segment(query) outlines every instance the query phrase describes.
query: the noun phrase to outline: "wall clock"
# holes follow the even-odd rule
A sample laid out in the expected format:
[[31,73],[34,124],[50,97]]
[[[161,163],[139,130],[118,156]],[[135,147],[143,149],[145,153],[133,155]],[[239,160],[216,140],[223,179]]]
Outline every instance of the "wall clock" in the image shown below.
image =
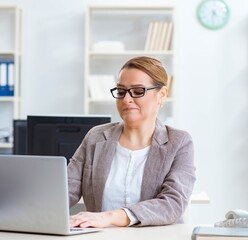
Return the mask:
[[219,29],[223,27],[228,23],[230,16],[230,11],[228,5],[222,0],[203,0],[199,5],[197,9],[197,17],[200,23],[205,27],[212,30]]

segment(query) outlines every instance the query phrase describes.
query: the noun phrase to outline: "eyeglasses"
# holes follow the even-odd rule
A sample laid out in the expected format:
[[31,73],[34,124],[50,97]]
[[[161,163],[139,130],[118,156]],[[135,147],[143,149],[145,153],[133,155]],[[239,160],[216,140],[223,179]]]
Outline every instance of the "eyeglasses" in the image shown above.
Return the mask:
[[123,99],[128,91],[128,93],[129,93],[132,98],[139,98],[144,96],[146,91],[155,89],[162,88],[159,86],[155,86],[151,87],[135,87],[127,89],[123,88],[116,87],[112,89],[110,89],[112,96],[117,99]]

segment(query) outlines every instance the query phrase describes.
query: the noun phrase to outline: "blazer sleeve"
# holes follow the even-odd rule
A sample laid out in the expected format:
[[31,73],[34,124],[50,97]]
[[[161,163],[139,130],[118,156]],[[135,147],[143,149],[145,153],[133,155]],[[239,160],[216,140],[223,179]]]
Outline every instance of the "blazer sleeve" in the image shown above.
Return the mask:
[[[183,214],[188,204],[190,197],[192,193],[195,180],[195,169],[193,159],[193,145],[192,140],[189,134],[185,133],[183,138],[178,146],[173,159],[169,172],[165,176],[162,182],[160,190],[153,199],[148,199],[127,207],[136,216],[139,221],[139,223],[133,226],[161,225],[166,225],[180,222]],[[149,182],[149,179],[144,180]]]
[[69,206],[71,207],[77,203],[80,199],[82,195],[82,173],[85,161],[86,153],[86,140],[85,138],[74,154],[70,160],[70,162],[67,168],[68,178],[68,182],[69,202]]

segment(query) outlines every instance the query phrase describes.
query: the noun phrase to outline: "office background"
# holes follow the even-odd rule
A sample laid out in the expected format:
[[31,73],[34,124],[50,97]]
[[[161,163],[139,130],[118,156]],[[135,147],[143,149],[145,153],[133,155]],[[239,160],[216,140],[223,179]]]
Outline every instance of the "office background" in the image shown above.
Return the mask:
[[[248,2],[244,0],[226,0],[230,8],[231,17],[227,26],[222,29],[214,31],[208,30],[202,27],[196,19],[196,9],[201,0],[181,1],[175,0],[177,36],[175,48],[177,71],[177,92],[175,113],[176,117],[176,127],[184,129],[190,132],[194,140],[195,146],[195,162],[197,169],[197,180],[195,190],[204,190],[208,193],[211,203],[207,205],[192,206],[192,223],[212,223],[223,219],[225,214],[229,209],[238,208],[248,209],[248,192],[247,188],[248,176],[248,38]],[[22,105],[21,116],[25,118],[27,114],[83,114],[83,109],[84,43],[85,35],[84,18],[86,9],[89,4],[124,4],[119,0],[107,0],[103,1],[77,0],[44,0],[40,1],[28,0],[0,0],[0,5],[17,5],[23,9],[23,57],[21,86],[22,98]],[[125,4],[149,4],[149,1],[134,0],[136,1],[125,1]],[[165,4],[165,1],[151,1],[151,4]]]

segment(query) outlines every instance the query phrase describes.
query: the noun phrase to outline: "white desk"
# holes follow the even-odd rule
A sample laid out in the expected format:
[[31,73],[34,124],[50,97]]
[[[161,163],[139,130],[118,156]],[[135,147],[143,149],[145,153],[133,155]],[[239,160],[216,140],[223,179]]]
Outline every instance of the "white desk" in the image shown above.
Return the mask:
[[78,235],[70,236],[64,236],[66,237],[61,236],[45,235],[34,234],[18,233],[0,232],[0,240],[58,240],[62,239],[69,240],[126,240],[185,240],[191,240],[191,236],[194,225],[180,224],[175,225],[163,226],[137,228],[133,227],[120,227],[106,228],[99,232]]

